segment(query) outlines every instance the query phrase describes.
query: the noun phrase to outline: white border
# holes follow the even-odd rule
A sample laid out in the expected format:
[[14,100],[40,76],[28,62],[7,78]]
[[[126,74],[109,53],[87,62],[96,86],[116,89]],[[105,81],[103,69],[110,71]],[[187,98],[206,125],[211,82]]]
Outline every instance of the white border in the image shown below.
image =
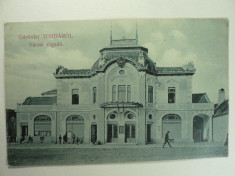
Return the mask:
[[[4,41],[3,37],[4,23],[9,22],[44,21],[58,21],[67,20],[90,19],[131,18],[197,18],[220,17],[229,18],[229,28],[230,32],[229,37],[230,41],[229,46],[229,60],[230,90],[234,90],[234,83],[232,75],[235,75],[234,64],[235,52],[234,48],[235,44],[235,1],[231,0],[179,0],[175,1],[169,0],[99,0],[72,0],[68,1],[56,0],[46,0],[48,1],[38,0],[31,1],[25,0],[2,0],[0,3],[0,43],[0,58],[0,80],[1,86],[0,93],[0,97],[4,97]],[[38,167],[22,168],[8,169],[6,162],[6,146],[5,107],[4,98],[0,99],[0,175],[16,176],[31,175],[58,175],[56,176],[65,175],[129,175],[180,175],[208,175],[206,176],[214,175],[234,175],[235,148],[234,131],[232,124],[234,124],[234,91],[229,91],[230,99],[229,146],[229,158],[196,159],[190,160],[152,162],[147,163],[125,164],[99,165],[77,166]]]

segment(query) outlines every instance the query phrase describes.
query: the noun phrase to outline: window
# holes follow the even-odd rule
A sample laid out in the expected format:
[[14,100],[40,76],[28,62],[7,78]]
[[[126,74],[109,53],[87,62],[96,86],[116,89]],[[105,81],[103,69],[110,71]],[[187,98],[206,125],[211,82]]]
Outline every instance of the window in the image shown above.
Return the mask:
[[148,101],[149,103],[153,103],[153,87],[152,86],[148,86]]
[[131,85],[113,85],[112,88],[112,102],[117,102],[115,101],[122,102],[131,102]]
[[182,121],[180,116],[176,114],[169,114],[165,115],[162,119],[162,137],[164,138],[166,133],[168,132],[166,131],[170,131],[170,138],[174,139],[175,138],[181,138],[182,134]]
[[127,115],[128,120],[129,119],[133,119],[134,118],[134,114],[130,113]]
[[79,90],[77,89],[73,89],[72,92],[72,104],[79,104]]
[[37,116],[34,120],[34,135],[37,136],[51,136],[51,121],[50,117],[49,117],[45,115],[39,115],[41,116]]
[[175,87],[169,87],[168,90],[168,103],[175,103]]
[[93,89],[93,103],[96,103],[97,88],[95,86]]
[[131,86],[129,84],[127,87],[127,102],[131,102]]
[[119,85],[118,88],[118,101],[121,102],[125,102],[126,100],[126,86],[124,85]]
[[116,85],[113,85],[112,88],[112,101],[115,102],[116,102]]

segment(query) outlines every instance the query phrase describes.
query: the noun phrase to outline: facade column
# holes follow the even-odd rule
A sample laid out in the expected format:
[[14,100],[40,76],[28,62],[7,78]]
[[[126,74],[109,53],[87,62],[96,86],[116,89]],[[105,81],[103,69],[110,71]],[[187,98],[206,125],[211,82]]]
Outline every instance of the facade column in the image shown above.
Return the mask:
[[84,119],[84,143],[89,143],[90,141],[90,125],[89,121]]
[[146,127],[145,129],[146,123],[145,114],[145,110],[144,108],[140,108],[139,112],[138,123],[138,135],[137,144],[141,145],[145,145],[145,133]]
[[212,142],[212,129],[213,131],[212,126],[212,122],[213,124],[212,120],[213,120],[211,113],[209,116],[209,120],[208,124],[209,122],[208,126],[209,130],[209,133],[208,138],[209,136],[208,141],[208,142]]
[[21,132],[20,118],[21,118],[19,113],[17,113],[16,116],[16,142],[20,142]]
[[97,124],[97,142],[100,141],[103,145],[105,142],[105,129],[106,131],[105,126],[106,126],[105,124],[104,109],[100,109],[102,110],[97,111],[97,118],[96,116]]

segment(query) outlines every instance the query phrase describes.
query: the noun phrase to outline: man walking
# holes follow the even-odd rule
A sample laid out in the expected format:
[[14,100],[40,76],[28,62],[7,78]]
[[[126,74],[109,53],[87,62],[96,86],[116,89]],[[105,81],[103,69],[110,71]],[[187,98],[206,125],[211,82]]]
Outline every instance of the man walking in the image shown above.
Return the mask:
[[166,143],[168,143],[168,144],[172,149],[172,145],[171,147],[169,140],[169,135],[170,131],[167,131],[166,135],[165,136],[165,141],[163,145],[163,149]]

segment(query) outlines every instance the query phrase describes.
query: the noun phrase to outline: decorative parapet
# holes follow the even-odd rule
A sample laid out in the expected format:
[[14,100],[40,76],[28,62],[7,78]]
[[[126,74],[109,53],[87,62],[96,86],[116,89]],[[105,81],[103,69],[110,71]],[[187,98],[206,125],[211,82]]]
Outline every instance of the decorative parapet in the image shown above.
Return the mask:
[[108,103],[104,103],[99,106],[102,108],[136,108],[143,107],[143,104],[136,102],[106,102]]
[[126,39],[124,36],[122,39],[118,40],[111,40],[110,45],[113,46],[130,46],[137,45],[137,40],[135,39]]

